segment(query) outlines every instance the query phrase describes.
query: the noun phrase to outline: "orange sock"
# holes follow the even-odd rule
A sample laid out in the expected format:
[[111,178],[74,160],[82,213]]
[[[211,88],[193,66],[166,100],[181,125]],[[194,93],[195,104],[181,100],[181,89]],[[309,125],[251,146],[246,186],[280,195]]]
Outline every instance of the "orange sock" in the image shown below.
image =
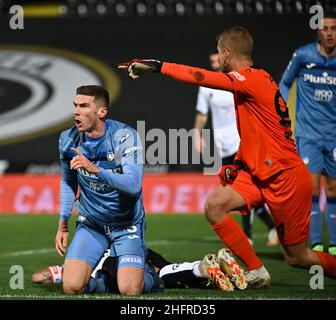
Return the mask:
[[247,237],[239,225],[231,216],[227,216],[221,221],[217,224],[211,225],[213,229],[228,248],[244,263],[245,263],[249,270],[260,268],[262,266],[262,262],[260,260],[256,255]]
[[325,275],[332,278],[336,279],[336,257],[324,252],[314,251],[318,256],[321,262],[321,266],[323,267]]

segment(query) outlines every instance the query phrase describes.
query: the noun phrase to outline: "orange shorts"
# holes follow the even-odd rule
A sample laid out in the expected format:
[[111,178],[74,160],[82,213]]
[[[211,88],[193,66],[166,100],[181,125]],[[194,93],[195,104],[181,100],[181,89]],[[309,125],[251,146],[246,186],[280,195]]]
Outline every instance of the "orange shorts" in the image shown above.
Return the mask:
[[279,239],[283,246],[287,246],[304,243],[309,239],[309,232],[310,214],[312,202],[312,182],[310,174],[306,166],[304,164],[291,168],[280,172],[266,180],[262,181],[258,180],[245,171],[240,172],[231,187],[236,191],[242,195],[246,202],[248,210],[249,210],[263,203],[267,204],[274,219]]

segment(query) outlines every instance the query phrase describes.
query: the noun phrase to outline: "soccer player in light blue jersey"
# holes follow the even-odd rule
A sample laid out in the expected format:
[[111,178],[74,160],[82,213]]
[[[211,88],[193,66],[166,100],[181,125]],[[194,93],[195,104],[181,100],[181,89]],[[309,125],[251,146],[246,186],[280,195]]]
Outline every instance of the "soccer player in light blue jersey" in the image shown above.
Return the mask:
[[[136,131],[125,124],[112,120],[107,120],[109,101],[108,91],[100,86],[89,85],[77,88],[74,107],[75,126],[61,133],[59,143],[60,160],[62,167],[59,228],[56,237],[56,248],[61,257],[65,254],[69,235],[68,223],[74,203],[79,214],[75,234],[65,258],[63,280],[63,286],[65,294],[98,293],[107,292],[106,277],[102,272],[101,277],[91,278],[91,274],[102,257],[106,249],[111,249],[111,257],[116,257],[118,266],[117,281],[120,293],[124,295],[138,295],[142,293],[160,291],[160,281],[156,273],[145,266],[146,250],[144,240],[144,230],[145,222],[142,191],[143,166],[142,161],[142,149],[140,139]],[[79,188],[79,197],[75,198]]]
[[336,13],[324,14],[323,29],[318,30],[318,42],[309,44],[296,50],[280,82],[281,95],[287,100],[290,87],[295,79],[297,80],[296,127],[295,137],[298,150],[312,175],[313,185],[313,192],[310,231],[310,239],[313,249],[319,251],[324,251],[322,236],[323,222],[319,204],[321,174],[325,177],[325,189],[327,197],[326,215],[325,215],[329,233],[329,253],[336,256]]

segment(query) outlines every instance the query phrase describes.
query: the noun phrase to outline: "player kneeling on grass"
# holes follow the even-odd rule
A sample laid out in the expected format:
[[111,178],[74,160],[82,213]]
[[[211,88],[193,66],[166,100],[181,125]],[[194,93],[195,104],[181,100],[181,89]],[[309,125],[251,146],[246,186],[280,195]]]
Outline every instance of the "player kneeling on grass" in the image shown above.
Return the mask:
[[[106,120],[109,106],[109,95],[105,88],[98,86],[90,85],[77,88],[76,96],[73,103],[75,126],[61,133],[59,144],[59,148],[62,172],[60,202],[60,218],[58,231],[56,237],[56,248],[61,257],[65,254],[69,235],[68,223],[74,203],[79,215],[75,234],[65,258],[63,274],[63,289],[66,294],[98,293],[107,291],[104,275],[94,278],[90,276],[107,249],[111,249],[111,256],[116,258],[118,271],[117,276],[118,287],[121,294],[126,295],[137,295],[148,292],[160,291],[156,274],[145,267],[144,227],[145,223],[142,190],[143,165],[142,160],[142,149],[139,136],[134,129],[122,123],[112,120]],[[75,201],[78,187],[80,191],[79,198]]]
[[[155,269],[161,280],[159,285],[169,289],[176,288],[180,289],[185,288],[209,288],[209,285],[216,286],[222,291],[231,291],[237,288],[243,291],[247,286],[247,278],[244,272],[228,249],[223,249],[219,250],[218,254],[208,254],[201,260],[191,262],[177,263],[172,263],[168,261],[158,253],[149,248],[145,267],[151,274]],[[110,256],[109,249],[91,275],[92,278],[98,279],[105,278],[107,291],[111,293],[120,293],[118,288],[117,279],[117,266],[116,259]],[[31,278],[34,283],[47,284],[58,284],[62,282],[63,266],[57,265],[44,268],[36,271]]]

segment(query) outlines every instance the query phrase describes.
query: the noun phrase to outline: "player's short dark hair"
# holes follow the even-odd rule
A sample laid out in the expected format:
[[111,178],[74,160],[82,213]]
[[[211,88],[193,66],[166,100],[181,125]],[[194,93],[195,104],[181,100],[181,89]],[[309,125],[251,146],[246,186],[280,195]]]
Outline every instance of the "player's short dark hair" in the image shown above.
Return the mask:
[[240,56],[244,56],[249,57],[252,55],[253,44],[253,40],[252,36],[248,30],[243,27],[239,26],[235,26],[221,32],[217,37],[218,44],[220,48],[225,46],[235,54]]
[[89,96],[93,96],[97,102],[98,100],[100,104],[104,106],[109,107],[109,94],[107,90],[103,87],[98,85],[84,85],[86,86],[81,86],[76,89],[76,94],[86,95]]

